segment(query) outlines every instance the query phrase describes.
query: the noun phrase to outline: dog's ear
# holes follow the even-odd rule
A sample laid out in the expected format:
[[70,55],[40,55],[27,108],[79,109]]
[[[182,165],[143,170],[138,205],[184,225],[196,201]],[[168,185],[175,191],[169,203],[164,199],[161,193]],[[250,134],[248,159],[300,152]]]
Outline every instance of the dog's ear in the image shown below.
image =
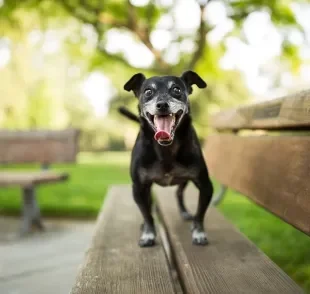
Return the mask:
[[129,81],[124,85],[124,90],[128,91],[128,92],[132,90],[134,93],[136,97],[138,97],[139,91],[141,87],[142,84],[146,78],[145,77],[142,73],[138,73],[134,75],[133,75]]
[[206,88],[207,86],[206,82],[195,72],[191,71],[185,71],[181,76],[181,78],[185,83],[188,88],[189,92],[190,95],[192,92],[192,85],[194,84],[198,86],[200,88]]

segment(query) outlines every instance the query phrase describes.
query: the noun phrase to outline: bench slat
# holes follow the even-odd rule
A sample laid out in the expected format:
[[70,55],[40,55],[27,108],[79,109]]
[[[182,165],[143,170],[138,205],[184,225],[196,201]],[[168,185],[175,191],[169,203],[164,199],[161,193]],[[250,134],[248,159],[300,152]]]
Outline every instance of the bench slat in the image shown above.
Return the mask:
[[[274,293],[290,294],[304,293],[301,289],[282,271],[266,256],[229,223],[215,208],[211,208],[208,212],[206,222],[206,226],[209,237],[210,244],[205,247],[199,247],[192,245],[191,240],[190,225],[181,220],[177,207],[174,188],[164,188],[156,187],[156,197],[159,208],[166,227],[172,248],[175,254],[176,262],[186,293],[196,294],[197,293],[216,293],[220,294],[227,293],[276,294]],[[194,188],[186,190],[186,203],[189,209],[194,212],[198,202],[198,191]]]
[[76,294],[117,293],[121,294],[126,293],[152,293],[156,294],[165,293],[174,293],[174,288],[171,279],[165,254],[161,245],[158,245],[152,248],[141,248],[138,246],[139,230],[142,218],[132,197],[131,188],[128,186],[118,186],[111,188],[104,203],[103,208],[99,216],[90,248],[86,254],[75,284],[71,293]]
[[258,137],[242,137],[231,135],[216,135],[209,137],[205,150],[206,158],[211,175],[222,184],[240,192],[292,225],[310,236],[310,204],[309,200],[310,182],[308,179],[310,171],[310,159],[309,155],[310,145],[310,137],[289,136],[271,137],[266,136]]
[[285,129],[310,128],[310,89],[299,93],[261,103],[259,103],[230,110],[222,111],[212,117],[211,122],[212,127],[219,130],[229,130],[252,129]]
[[22,131],[8,131],[0,130],[0,163],[47,163],[70,162],[75,162],[78,151],[78,143],[79,131],[74,129],[67,129],[65,130],[44,130]]
[[31,172],[33,171],[22,172],[16,171],[8,172],[10,171],[6,172],[0,172],[0,185],[1,187],[12,186],[33,186],[39,184],[56,182],[63,181],[68,179],[68,174],[66,173],[62,173],[49,171]]

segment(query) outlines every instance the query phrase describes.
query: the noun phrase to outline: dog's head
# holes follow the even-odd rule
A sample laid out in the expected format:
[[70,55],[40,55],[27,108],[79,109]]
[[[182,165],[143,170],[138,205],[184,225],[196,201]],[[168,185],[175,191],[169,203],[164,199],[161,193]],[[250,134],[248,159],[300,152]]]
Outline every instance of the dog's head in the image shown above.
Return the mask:
[[154,138],[161,145],[168,146],[173,142],[175,131],[180,124],[184,115],[188,113],[189,109],[189,104],[188,95],[192,93],[192,85],[194,84],[201,88],[205,88],[207,85],[198,74],[192,71],[186,71],[180,77],[172,76],[152,77],[148,79],[141,73],[136,74],[124,85],[124,89],[128,91],[133,91],[135,95],[139,100],[140,115],[147,121],[155,133]]

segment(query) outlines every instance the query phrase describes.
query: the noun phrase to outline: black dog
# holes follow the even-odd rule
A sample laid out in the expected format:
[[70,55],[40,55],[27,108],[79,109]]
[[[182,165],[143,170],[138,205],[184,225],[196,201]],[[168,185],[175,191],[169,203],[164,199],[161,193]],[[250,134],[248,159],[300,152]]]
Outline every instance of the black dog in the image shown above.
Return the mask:
[[[153,217],[151,211],[152,204],[151,195],[151,187],[154,182],[162,186],[178,185],[177,194],[178,204],[182,217],[187,220],[193,220],[192,233],[192,243],[198,245],[206,245],[208,241],[203,226],[204,217],[212,197],[213,189],[197,136],[191,122],[190,109],[188,95],[192,93],[192,85],[196,84],[200,88],[205,88],[206,84],[197,73],[188,70],[180,77],[172,76],[154,77],[147,79],[140,73],[134,75],[124,86],[125,90],[132,91],[139,100],[139,117],[124,108],[118,109],[122,114],[135,121],[140,123],[140,130],[132,151],[130,172],[133,184],[133,196],[144,218],[139,245],[142,247],[154,245],[156,236]],[[199,188],[199,198],[197,211],[195,216],[191,216],[185,208],[183,198],[183,191],[190,180]]]

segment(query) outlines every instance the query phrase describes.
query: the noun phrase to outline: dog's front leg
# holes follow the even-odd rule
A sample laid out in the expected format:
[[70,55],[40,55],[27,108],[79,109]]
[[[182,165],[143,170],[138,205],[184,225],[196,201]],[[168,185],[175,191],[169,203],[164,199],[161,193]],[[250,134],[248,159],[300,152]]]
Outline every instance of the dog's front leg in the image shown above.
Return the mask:
[[153,246],[155,243],[156,233],[154,224],[154,220],[151,213],[152,211],[151,187],[151,183],[146,184],[144,183],[133,183],[133,193],[134,199],[140,210],[142,214],[144,221],[141,228],[141,235],[139,241],[139,246],[144,247]]
[[194,182],[199,190],[199,197],[197,210],[196,214],[194,218],[192,229],[192,240],[193,244],[198,245],[204,245],[208,244],[207,234],[204,230],[203,222],[208,207],[211,201],[212,196],[213,192],[213,187],[206,169],[203,169],[199,174],[198,178]]

